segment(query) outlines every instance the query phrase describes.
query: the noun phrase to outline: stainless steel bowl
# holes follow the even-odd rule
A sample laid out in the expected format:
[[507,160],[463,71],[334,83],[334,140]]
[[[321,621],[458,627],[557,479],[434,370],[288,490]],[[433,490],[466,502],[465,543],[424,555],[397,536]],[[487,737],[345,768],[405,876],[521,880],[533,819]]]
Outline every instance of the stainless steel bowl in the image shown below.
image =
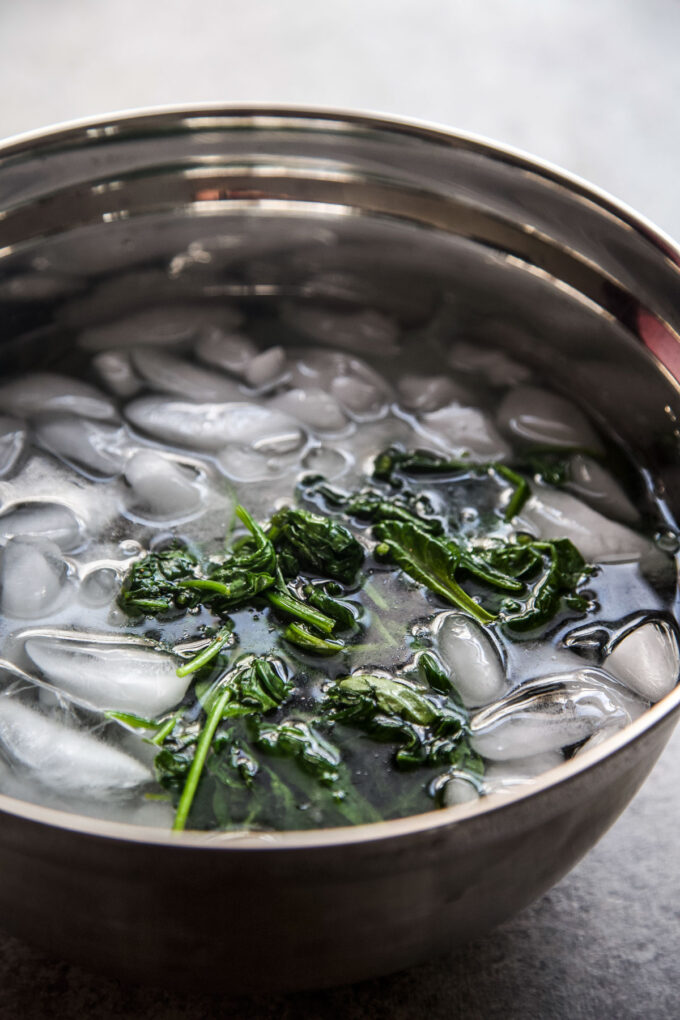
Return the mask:
[[[33,364],[68,346],[75,329],[151,303],[265,299],[269,296],[355,308],[367,303],[406,325],[434,323],[529,360],[564,390],[578,395],[651,470],[672,513],[680,513],[679,400],[680,252],[649,224],[595,189],[550,167],[474,138],[397,121],[325,111],[219,107],[133,114],[67,127],[8,142],[0,148],[0,332],[4,368]],[[79,817],[0,796],[0,919],[5,927],[60,956],[128,978],[246,991],[324,986],[393,971],[477,936],[541,894],[567,872],[613,822],[647,776],[678,720],[680,689],[675,690],[617,737],[507,795],[401,820],[349,829],[259,835],[170,833]]]

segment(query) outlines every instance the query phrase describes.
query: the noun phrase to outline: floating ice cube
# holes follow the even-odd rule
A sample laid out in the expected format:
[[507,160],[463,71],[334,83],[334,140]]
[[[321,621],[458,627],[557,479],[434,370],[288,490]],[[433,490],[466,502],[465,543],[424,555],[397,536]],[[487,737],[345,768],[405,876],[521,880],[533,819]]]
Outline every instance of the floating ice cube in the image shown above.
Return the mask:
[[125,412],[128,418],[137,428],[167,443],[173,443],[203,451],[216,452],[230,443],[250,445],[264,452],[277,450],[287,452],[299,448],[304,443],[304,433],[298,424],[287,415],[250,403],[218,403],[198,404],[158,397],[141,397],[126,406]]
[[142,387],[142,382],[135,372],[132,366],[129,352],[124,350],[103,351],[92,359],[92,365],[109,391],[118,396],[128,398],[135,395]]
[[470,617],[459,613],[440,614],[436,622],[437,646],[443,663],[464,704],[468,707],[482,706],[500,697],[507,687],[506,673],[497,647],[482,627]]
[[153,451],[140,450],[129,459],[125,467],[125,478],[132,489],[133,505],[155,517],[164,518],[171,518],[191,513],[198,508],[201,499],[200,492],[194,483],[195,477],[190,471],[164,456]]
[[448,377],[440,375],[426,375],[408,374],[401,378],[398,384],[400,401],[404,407],[410,410],[424,412],[431,412],[451,403],[469,404],[469,393],[461,386]]
[[216,458],[219,467],[223,474],[235,481],[252,482],[280,476],[287,469],[287,465],[244,444],[229,444],[220,451]]
[[26,426],[17,419],[6,416],[0,414],[0,477],[3,477],[11,472],[25,448],[26,440]]
[[335,379],[331,386],[331,393],[350,415],[358,421],[370,421],[380,417],[387,413],[388,405],[384,388],[354,375],[344,375]]
[[149,347],[133,351],[132,361],[136,369],[152,389],[187,399],[206,403],[223,402],[242,398],[242,394],[237,384],[212,371],[195,366],[182,359],[157,348]]
[[568,493],[561,490],[542,488],[527,501],[515,523],[518,530],[524,530],[544,539],[569,538],[588,562],[611,562],[641,560],[655,564],[666,559],[650,540],[624,525],[609,519]]
[[89,571],[80,583],[79,594],[81,601],[90,606],[103,606],[111,603],[119,590],[119,579],[116,570],[109,567],[103,567]]
[[254,359],[257,353],[257,348],[249,339],[239,334],[231,334],[225,335],[217,329],[210,332],[197,343],[196,350],[197,356],[205,363],[239,376],[243,375],[250,361]]
[[87,383],[54,373],[30,373],[6,383],[0,387],[0,407],[6,412],[24,417],[53,412],[72,414],[94,419],[110,419],[115,417],[115,409],[111,401],[103,394]]
[[268,388],[283,380],[287,369],[285,350],[278,345],[267,349],[249,360],[244,367],[243,376],[246,382],[255,389],[263,389]]
[[680,652],[676,630],[664,619],[653,619],[639,624],[619,637],[602,663],[602,668],[615,677],[633,691],[652,702],[656,702],[667,694],[676,686],[680,672]]
[[447,782],[444,788],[442,796],[442,801],[444,805],[449,807],[474,801],[479,798],[479,794],[474,784],[461,777],[455,776]]
[[468,453],[472,462],[506,459],[510,454],[510,447],[501,437],[487,415],[477,408],[451,403],[435,411],[426,413],[421,416],[420,420],[424,434],[442,445],[454,456],[461,456]]
[[49,415],[39,417],[35,429],[35,438],[38,445],[89,477],[97,479],[117,477],[121,472],[128,454],[129,444],[126,429],[77,417],[62,415]]
[[614,720],[630,721],[644,709],[644,704],[629,695],[600,669],[584,668],[531,681],[509,695],[475,714],[471,720],[471,746],[484,757],[496,761],[504,761],[525,757],[528,748],[535,754],[561,750],[586,739]]
[[66,565],[56,544],[42,539],[31,539],[13,538],[7,544],[3,552],[0,578],[2,611],[8,616],[26,619],[34,619],[52,612],[60,598],[66,578]]
[[317,432],[340,432],[347,426],[348,421],[338,403],[331,395],[320,389],[313,387],[306,389],[291,389],[274,397],[268,402],[268,406],[289,415]]
[[350,350],[369,351],[376,354],[393,353],[396,348],[398,336],[398,328],[394,321],[376,310],[348,311],[332,309],[322,305],[289,303],[281,308],[285,321],[320,344],[333,345]]
[[50,717],[20,702],[16,697],[0,696],[0,745],[15,768],[29,773],[33,779],[61,794],[95,797],[129,791],[153,779],[152,771],[138,760],[88,733],[80,731],[54,717]]
[[83,530],[80,522],[72,510],[67,506],[51,502],[34,501],[21,503],[9,507],[0,517],[0,543],[16,537],[31,539],[44,539],[55,543],[63,552],[69,552],[78,548],[83,543]]
[[597,747],[601,746],[604,742],[620,732],[624,728],[626,724],[625,720],[616,719],[604,726],[578,748],[572,757],[578,757]]
[[340,477],[345,473],[349,465],[348,455],[339,450],[321,445],[309,450],[302,460],[301,466],[307,473],[322,476],[329,481]]
[[448,361],[449,366],[456,370],[477,376],[493,386],[511,386],[527,381],[531,375],[530,369],[510,357],[500,350],[487,347],[482,342],[474,343],[460,340],[451,346]]
[[[354,458],[354,467],[351,471],[346,484],[351,485],[359,482],[362,472],[371,475],[376,454],[386,447],[398,442],[407,447],[418,446],[422,447],[426,445],[409,423],[389,414],[387,417],[376,422],[360,424],[352,437],[351,446],[344,440],[333,441],[333,446],[346,453],[349,459]],[[325,444],[330,446],[330,440]]]
[[601,442],[587,418],[574,404],[558,395],[533,386],[519,386],[509,391],[498,408],[497,421],[501,429],[526,442],[543,446],[566,447],[580,447],[595,451],[601,450]]
[[109,348],[126,347],[136,348],[140,345],[167,345],[180,344],[211,328],[232,329],[239,324],[241,316],[235,309],[223,305],[217,306],[193,304],[170,304],[151,308],[83,330],[79,338],[79,345],[88,350],[105,350]]
[[109,635],[54,631],[43,635],[35,633],[25,638],[25,651],[42,672],[47,680],[74,700],[97,709],[130,712],[152,719],[174,707],[186,692],[192,677],[177,677],[178,659],[158,649],[153,643],[134,639],[128,641]]
[[291,384],[305,390],[312,385],[331,393],[349,415],[359,421],[372,421],[384,416],[393,398],[393,391],[382,376],[377,373],[362,359],[345,352],[310,348],[301,348],[290,351],[289,355],[292,366]]
[[[563,763],[565,759],[561,751],[550,751],[528,757],[519,757],[507,762],[492,762],[486,766],[484,777],[484,789],[486,794],[513,793],[518,787],[527,783]],[[597,739],[598,733],[591,740]]]
[[594,459],[586,455],[576,454],[570,458],[568,469],[568,479],[565,487],[606,516],[630,524],[635,524],[641,515],[614,477]]

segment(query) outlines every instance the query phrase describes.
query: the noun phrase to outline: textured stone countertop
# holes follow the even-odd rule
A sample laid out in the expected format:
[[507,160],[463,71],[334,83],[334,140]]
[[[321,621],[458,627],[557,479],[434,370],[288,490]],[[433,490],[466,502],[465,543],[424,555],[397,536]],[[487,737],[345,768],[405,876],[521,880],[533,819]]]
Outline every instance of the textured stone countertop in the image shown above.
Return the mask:
[[[443,123],[510,143],[583,175],[649,216],[672,235],[680,238],[680,132],[678,128],[680,5],[674,0],[593,0],[588,4],[564,0],[452,0],[335,0],[331,5],[307,0],[263,0],[248,7],[230,0],[144,0],[93,3],[89,0],[0,0],[0,138],[63,120],[128,107],[209,100],[279,102],[371,109]],[[483,940],[411,971],[350,987],[287,997],[231,1001],[228,996],[192,997],[127,986],[42,955],[8,935],[0,937],[0,1020],[65,1017],[142,1020],[333,1018],[348,1020],[464,1017],[468,1020],[570,1018],[674,1020],[680,1015],[680,737],[678,731],[641,793],[614,827],[580,865],[546,896]]]

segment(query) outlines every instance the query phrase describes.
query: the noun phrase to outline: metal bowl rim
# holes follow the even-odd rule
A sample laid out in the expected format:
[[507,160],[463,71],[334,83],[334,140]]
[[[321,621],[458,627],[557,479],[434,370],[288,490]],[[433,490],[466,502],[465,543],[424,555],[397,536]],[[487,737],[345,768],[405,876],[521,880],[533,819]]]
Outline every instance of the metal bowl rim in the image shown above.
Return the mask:
[[[626,748],[680,709],[680,684],[631,724],[596,747],[519,786],[515,792],[489,795],[472,803],[433,810],[404,818],[349,827],[262,833],[173,831],[105,820],[37,805],[0,794],[0,811],[33,822],[91,836],[120,841],[184,848],[271,850],[348,845],[399,838],[446,827],[503,810],[568,781]],[[39,155],[41,150],[96,129],[113,128],[112,137],[119,136],[118,127],[148,126],[175,124],[202,118],[241,118],[253,120],[253,127],[273,127],[267,120],[343,123],[405,135],[453,148],[466,148],[527,170],[582,196],[644,235],[666,257],[680,265],[680,248],[665,232],[623,202],[579,176],[523,151],[475,133],[452,130],[436,123],[375,112],[301,106],[212,102],[195,105],[167,105],[117,111],[107,115],[76,119],[12,136],[0,142],[0,169],[4,160],[25,153]],[[95,141],[106,136],[97,133]]]

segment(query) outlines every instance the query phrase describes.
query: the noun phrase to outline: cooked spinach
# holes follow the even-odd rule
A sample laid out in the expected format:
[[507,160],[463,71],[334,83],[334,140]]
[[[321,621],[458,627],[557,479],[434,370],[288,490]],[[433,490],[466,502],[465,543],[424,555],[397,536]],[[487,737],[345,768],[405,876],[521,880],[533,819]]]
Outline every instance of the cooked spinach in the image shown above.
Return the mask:
[[[325,513],[286,506],[261,526],[240,506],[235,511],[245,530],[223,553],[206,556],[178,545],[149,554],[132,565],[121,590],[120,605],[132,615],[162,616],[205,610],[218,626],[200,625],[204,635],[194,655],[178,668],[179,676],[191,676],[191,688],[182,706],[165,720],[118,719],[126,726],[149,730],[149,740],[159,748],[155,761],[157,776],[176,804],[175,829],[182,829],[195,817],[210,825],[299,828],[362,822],[422,809],[452,770],[474,778],[482,773],[482,760],[470,749],[468,716],[453,683],[433,651],[421,643],[409,666],[389,672],[367,666],[346,672],[359,654],[379,654],[380,640],[398,649],[405,637],[377,588],[368,549],[379,564],[389,564],[431,593],[485,625],[493,624],[517,635],[547,626],[563,608],[584,613],[589,601],[579,590],[590,569],[569,540],[540,541],[519,533],[504,537],[499,517],[508,522],[519,513],[531,490],[522,469],[500,464],[474,465],[428,453],[389,449],[376,460],[375,485],[347,493],[332,488],[322,479],[306,479],[300,489],[301,500],[324,507]],[[499,478],[513,486],[509,502],[492,510],[497,530],[488,535],[459,530],[455,516],[437,513],[427,492],[410,490],[399,476],[431,474],[446,486],[487,477],[496,494]],[[380,772],[360,793],[351,779],[355,741],[372,741],[402,777],[399,789]],[[254,620],[264,615],[279,654],[233,657],[244,612]],[[378,637],[361,644],[361,631],[368,624]],[[410,770],[414,783],[403,785]]]
[[295,576],[303,570],[312,572],[324,578],[330,578],[349,584],[353,582],[364,559],[364,549],[348,529],[331,518],[299,509],[285,508],[273,515],[268,531],[268,536],[278,554],[281,567],[285,576]]
[[415,524],[400,522],[382,522],[374,527],[373,531],[380,544],[376,548],[376,556],[390,560],[395,563],[411,577],[450,603],[467,612],[480,622],[485,623],[491,622],[495,617],[476,602],[464,591],[455,579],[455,574],[460,562],[460,553],[454,545],[421,530]]

